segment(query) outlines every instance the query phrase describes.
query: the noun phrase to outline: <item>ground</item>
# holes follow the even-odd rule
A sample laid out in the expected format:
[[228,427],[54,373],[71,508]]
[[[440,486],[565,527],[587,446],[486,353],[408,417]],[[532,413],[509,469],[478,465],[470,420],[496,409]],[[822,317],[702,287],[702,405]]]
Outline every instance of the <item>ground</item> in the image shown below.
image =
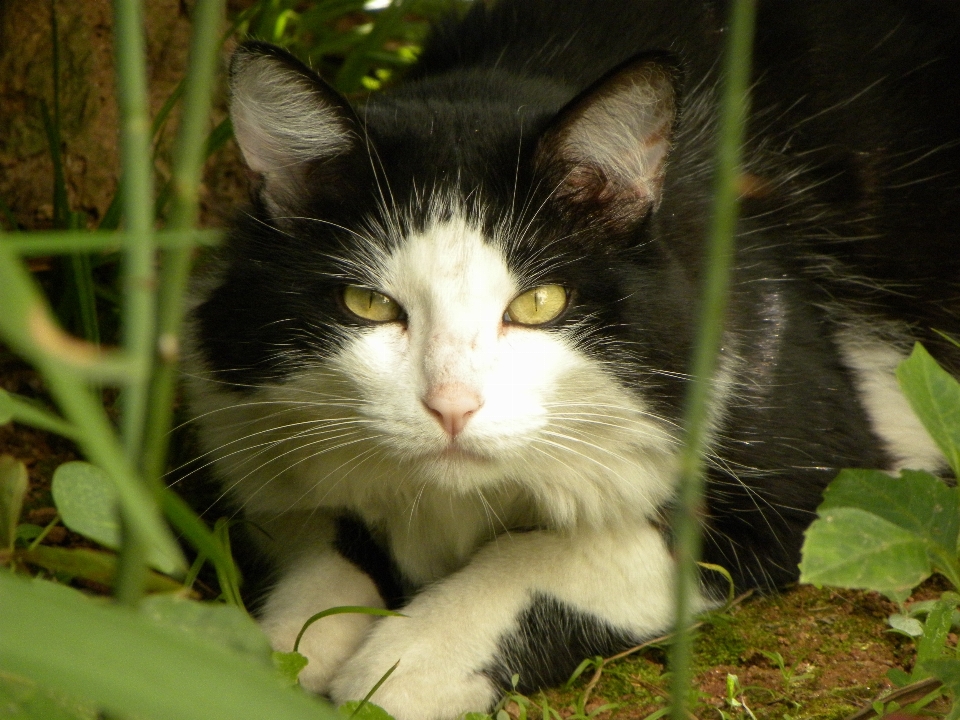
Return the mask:
[[[890,632],[885,620],[897,607],[875,593],[796,586],[780,594],[747,597],[730,609],[710,615],[701,627],[696,649],[697,693],[692,710],[697,718],[802,718],[830,720],[844,719],[895,687],[885,676],[890,668],[910,668],[914,644],[907,638]],[[668,685],[663,676],[666,657],[663,650],[655,647],[606,666],[586,706],[587,714],[607,703],[620,703],[618,708],[597,717],[621,720],[641,720],[665,705]],[[593,674],[587,670],[583,680],[567,690],[549,693],[546,697],[554,708],[576,703]]]

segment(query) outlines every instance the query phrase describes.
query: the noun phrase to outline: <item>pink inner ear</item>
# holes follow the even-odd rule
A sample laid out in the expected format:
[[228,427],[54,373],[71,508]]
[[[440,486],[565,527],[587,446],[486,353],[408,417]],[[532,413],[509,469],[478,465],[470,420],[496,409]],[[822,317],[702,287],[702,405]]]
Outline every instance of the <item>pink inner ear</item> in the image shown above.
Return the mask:
[[644,183],[625,183],[607,175],[602,168],[589,164],[580,164],[571,168],[557,193],[569,201],[605,204],[619,200],[629,202],[633,201],[649,204],[654,200],[648,185]]
[[622,68],[583,94],[564,109],[541,139],[538,160],[545,171],[555,176],[558,196],[568,202],[591,206],[590,215],[618,223],[637,218],[659,204],[666,162],[671,145],[671,136],[676,114],[676,101],[673,83],[675,75],[670,67],[654,60],[639,60]]

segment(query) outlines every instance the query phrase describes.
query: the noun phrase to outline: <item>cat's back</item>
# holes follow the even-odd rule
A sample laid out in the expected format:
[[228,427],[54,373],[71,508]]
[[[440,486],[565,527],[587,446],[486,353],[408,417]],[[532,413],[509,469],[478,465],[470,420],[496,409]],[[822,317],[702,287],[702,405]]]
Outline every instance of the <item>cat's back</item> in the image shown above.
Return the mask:
[[[758,0],[745,172],[756,182],[742,209],[749,223],[751,214],[765,218],[751,235],[763,238],[776,225],[777,241],[807,255],[829,255],[844,261],[847,276],[864,276],[883,286],[901,284],[909,276],[911,285],[900,311],[925,323],[954,329],[960,310],[944,300],[960,282],[960,255],[957,251],[960,204],[960,9],[951,0]],[[691,182],[704,183],[702,169],[711,163],[715,133],[711,114],[716,105],[731,0],[503,0],[474,3],[462,18],[452,18],[436,28],[411,79],[429,83],[447,77],[521,77],[554,89],[560,105],[629,59],[646,53],[663,54],[677,64],[680,107],[667,174],[666,203],[676,202],[678,217],[692,213],[692,202],[706,203],[704,195],[691,192]],[[496,97],[498,79],[493,79],[487,92]],[[524,101],[524,88],[514,96],[515,105]]]

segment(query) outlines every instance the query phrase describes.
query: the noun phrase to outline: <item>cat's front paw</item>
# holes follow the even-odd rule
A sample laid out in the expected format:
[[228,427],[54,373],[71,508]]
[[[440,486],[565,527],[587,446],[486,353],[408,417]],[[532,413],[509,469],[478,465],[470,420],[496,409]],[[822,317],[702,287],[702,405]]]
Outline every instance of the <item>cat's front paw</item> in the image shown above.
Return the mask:
[[331,685],[331,693],[337,704],[350,700],[362,699],[395,664],[395,669],[371,698],[372,702],[384,708],[397,720],[454,720],[468,712],[488,711],[500,697],[500,691],[482,671],[489,659],[468,645],[461,644],[456,627],[438,634],[430,629],[420,633],[416,619],[399,617],[382,620],[360,649],[335,676]]
[[[307,629],[300,641],[298,652],[307,658],[309,664],[299,673],[298,682],[308,691],[320,694],[328,693],[331,680],[337,670],[358,646],[371,621],[368,615],[346,614],[324,618]],[[306,618],[300,614],[286,617],[268,616],[261,621],[261,626],[275,651],[291,652]]]
[[[382,607],[383,603],[371,579],[342,557],[334,553],[323,553],[302,560],[285,575],[268,598],[259,622],[275,651],[291,652],[305,622],[316,613],[337,606],[359,606]],[[325,617],[310,625],[303,634],[298,649],[309,661],[299,676],[300,685],[312,692],[325,694],[336,671],[359,647],[373,620],[369,614],[344,613]]]

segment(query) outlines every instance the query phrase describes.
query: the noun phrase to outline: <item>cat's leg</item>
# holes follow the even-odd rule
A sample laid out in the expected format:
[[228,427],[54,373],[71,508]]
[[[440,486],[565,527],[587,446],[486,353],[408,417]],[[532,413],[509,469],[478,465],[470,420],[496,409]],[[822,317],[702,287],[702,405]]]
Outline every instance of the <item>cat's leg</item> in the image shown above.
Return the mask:
[[[334,548],[334,531],[330,522],[319,522],[313,517],[315,526],[307,531],[291,532],[290,527],[302,527],[297,520],[286,518],[269,522],[268,530],[284,553],[273,547],[273,553],[281,565],[280,579],[270,592],[260,614],[260,624],[275,651],[292,652],[297,636],[306,620],[318,612],[337,606],[362,606],[382,608],[384,603],[373,580]],[[299,675],[301,685],[312,692],[327,693],[334,673],[357,648],[368,631],[373,617],[361,614],[338,614],[316,621],[305,632],[299,646],[299,652],[308,658],[308,664]]]
[[607,652],[665,632],[672,622],[674,564],[660,532],[645,522],[637,527],[566,534],[537,531],[503,536],[483,547],[465,568],[422,591],[402,612],[408,617],[382,618],[359,649],[332,681],[332,695],[338,701],[363,697],[396,662],[397,668],[371,699],[400,720],[453,720],[465,712],[487,710],[498,700],[503,686],[516,673],[522,689],[564,679],[585,656]]

